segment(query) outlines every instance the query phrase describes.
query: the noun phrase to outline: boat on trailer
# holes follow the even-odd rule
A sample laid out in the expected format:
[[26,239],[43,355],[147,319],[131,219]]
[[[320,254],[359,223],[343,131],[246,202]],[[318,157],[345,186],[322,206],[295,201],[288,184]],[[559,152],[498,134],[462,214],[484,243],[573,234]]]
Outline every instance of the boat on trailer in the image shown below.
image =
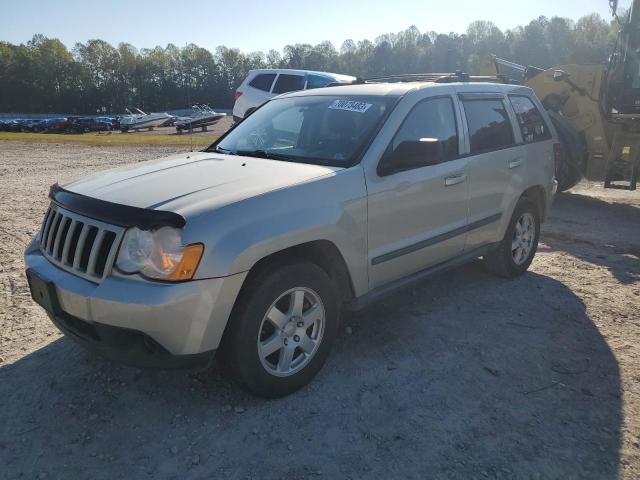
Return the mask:
[[177,132],[180,133],[186,130],[188,131],[201,127],[204,132],[207,126],[213,125],[226,116],[226,113],[215,112],[212,108],[207,105],[194,105],[192,108],[192,113],[190,116],[176,120],[175,124]]
[[152,113],[148,114],[139,109],[136,108],[134,113],[127,109],[126,110],[127,114],[120,118],[120,129],[122,132],[126,132],[130,130],[134,130],[147,129],[151,130],[155,127],[160,126],[173,117],[167,113]]

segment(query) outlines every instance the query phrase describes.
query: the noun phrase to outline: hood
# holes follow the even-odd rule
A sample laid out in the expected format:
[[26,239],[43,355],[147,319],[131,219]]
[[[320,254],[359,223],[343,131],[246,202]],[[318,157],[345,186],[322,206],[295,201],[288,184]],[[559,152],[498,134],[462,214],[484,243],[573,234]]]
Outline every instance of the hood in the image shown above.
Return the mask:
[[184,214],[197,207],[215,208],[241,200],[324,176],[333,174],[341,169],[337,167],[328,167],[249,157],[235,156],[203,152],[194,152],[142,163],[100,173],[63,185],[64,189],[83,195],[115,203],[137,207],[171,211]]

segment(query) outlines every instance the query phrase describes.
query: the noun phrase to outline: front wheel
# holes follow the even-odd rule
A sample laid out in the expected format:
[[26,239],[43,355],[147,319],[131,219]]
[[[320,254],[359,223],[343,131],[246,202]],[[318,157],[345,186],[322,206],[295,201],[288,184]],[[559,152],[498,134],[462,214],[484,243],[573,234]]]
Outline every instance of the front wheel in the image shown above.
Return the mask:
[[540,234],[540,216],[538,210],[533,202],[527,198],[521,198],[517,204],[503,239],[495,250],[484,256],[484,262],[489,272],[505,277],[513,277],[523,274],[529,267],[536,253]]
[[326,360],[338,330],[339,316],[339,303],[335,285],[325,271],[314,264],[297,263],[284,266],[273,265],[273,269],[266,268],[249,279],[236,304],[223,343],[221,352],[223,360],[235,378],[246,389],[256,395],[272,398],[288,395],[308,383],[318,372]]

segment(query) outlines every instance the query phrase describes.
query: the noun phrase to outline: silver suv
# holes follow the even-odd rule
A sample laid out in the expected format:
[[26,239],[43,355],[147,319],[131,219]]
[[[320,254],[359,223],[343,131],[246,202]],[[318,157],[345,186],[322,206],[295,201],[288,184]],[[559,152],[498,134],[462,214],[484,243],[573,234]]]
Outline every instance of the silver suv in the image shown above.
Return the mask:
[[555,193],[554,158],[557,149],[556,134],[542,106],[530,89],[512,85],[448,81],[367,83],[292,93],[273,99],[202,152],[184,154],[101,173],[50,190],[51,203],[41,229],[26,251],[27,275],[33,297],[63,332],[88,347],[120,361],[142,365],[174,366],[209,362],[216,353],[243,386],[255,394],[272,397],[289,394],[307,383],[321,368],[338,333],[342,308],[359,308],[405,284],[482,256],[490,271],[511,278],[528,269],[536,251],[541,226]]

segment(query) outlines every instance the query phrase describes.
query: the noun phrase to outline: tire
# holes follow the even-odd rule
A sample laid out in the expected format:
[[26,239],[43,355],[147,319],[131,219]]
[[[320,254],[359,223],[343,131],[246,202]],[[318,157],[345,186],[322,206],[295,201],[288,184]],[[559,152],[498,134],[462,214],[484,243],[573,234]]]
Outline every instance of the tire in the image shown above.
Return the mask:
[[[521,198],[518,202],[511,218],[504,237],[497,248],[484,256],[483,261],[488,271],[499,276],[510,278],[523,274],[529,267],[536,253],[540,234],[540,214],[534,203],[527,198]],[[520,237],[523,250],[519,249],[513,250],[513,244],[516,240],[517,229],[522,227],[527,219],[534,230],[527,236]]]
[[559,162],[556,163],[555,170],[555,175],[558,182],[558,192],[563,192],[571,188],[580,182],[586,169],[586,164],[588,157],[588,148],[584,136],[581,136],[565,118],[552,110],[548,112],[553,124],[557,131],[559,140],[561,142],[563,152]]
[[[265,267],[250,278],[238,298],[225,333],[221,348],[221,359],[236,381],[248,392],[265,398],[276,398],[290,394],[307,384],[323,366],[339,329],[339,298],[335,284],[323,269],[311,263],[292,263],[287,265],[272,264],[272,268]],[[294,305],[303,305],[301,310]],[[303,345],[308,353],[303,352]]]

